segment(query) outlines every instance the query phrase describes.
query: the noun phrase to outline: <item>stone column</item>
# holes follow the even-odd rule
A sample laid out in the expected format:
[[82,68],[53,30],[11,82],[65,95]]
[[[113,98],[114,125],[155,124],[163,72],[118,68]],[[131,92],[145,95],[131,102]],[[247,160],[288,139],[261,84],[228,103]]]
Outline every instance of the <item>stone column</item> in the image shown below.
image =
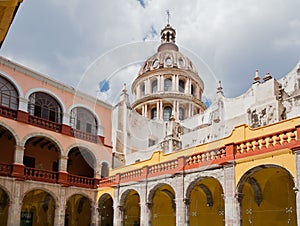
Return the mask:
[[140,208],[141,212],[140,219],[140,225],[143,226],[148,226],[151,219],[149,219],[149,207],[148,209],[149,203],[147,203],[147,195],[148,197],[147,190],[147,184],[148,183],[144,182],[139,185],[141,186],[140,193]]
[[300,187],[300,150],[298,150],[294,151],[294,152],[296,164],[296,178],[295,191],[297,191],[296,194],[296,207],[297,221],[297,225],[300,225],[300,192],[298,191]]
[[99,224],[99,214],[98,209],[97,202],[93,202],[92,204],[91,202],[91,226],[98,226]]
[[162,100],[160,100],[160,119],[164,120],[163,119],[163,111],[164,111],[163,107]]
[[8,220],[7,225],[10,225],[15,226],[20,225],[21,210],[22,206],[22,201],[20,196],[21,186],[20,182],[15,182],[12,193],[13,195],[10,202],[8,214]]
[[145,117],[148,117],[148,105],[146,103],[144,109],[145,107]]
[[164,91],[164,78],[165,77],[161,76],[161,91]]
[[115,187],[114,192],[114,202],[113,206],[114,210],[113,223],[114,226],[122,226],[123,222],[123,206],[120,205],[119,198],[119,187]]
[[60,226],[64,226],[65,217],[66,207],[67,209],[65,197],[66,197],[66,190],[65,188],[61,188],[60,191],[59,198],[59,202],[60,203],[56,204],[55,212],[54,225]]
[[141,89],[139,84],[136,89],[137,94],[137,98],[141,98],[141,90],[139,89]]
[[14,160],[12,172],[12,176],[20,179],[24,177],[24,166],[23,162],[24,152],[25,147],[20,145],[16,145],[15,148]]
[[235,168],[234,163],[230,163],[232,164],[225,165],[224,168],[224,188],[225,208],[225,225],[228,226],[239,226],[240,224],[240,205],[238,201],[238,198],[235,193]]
[[176,204],[176,224],[177,226],[181,226],[186,225],[186,206],[184,202],[184,176],[183,174],[179,174],[176,178],[175,198]]
[[158,121],[160,118],[160,109],[159,102],[160,101],[156,102],[157,116]]
[[176,89],[176,78],[174,74],[172,77],[172,91],[175,91]]

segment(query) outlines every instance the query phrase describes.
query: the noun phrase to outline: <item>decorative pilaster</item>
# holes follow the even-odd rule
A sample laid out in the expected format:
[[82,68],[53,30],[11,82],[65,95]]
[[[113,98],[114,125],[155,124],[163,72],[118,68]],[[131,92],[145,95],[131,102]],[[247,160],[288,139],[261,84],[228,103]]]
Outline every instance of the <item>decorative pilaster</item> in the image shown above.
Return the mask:
[[225,165],[224,168],[224,188],[225,208],[225,225],[230,226],[236,226],[240,225],[240,205],[238,199],[238,198],[235,194],[235,180],[234,167],[234,163],[230,163],[232,164]]
[[[141,188],[140,193],[140,208],[141,212],[140,219],[140,225],[142,226],[146,226],[150,225],[151,218],[148,217],[151,217],[151,209],[147,208],[149,207],[147,202],[147,198],[148,194],[147,195],[147,190],[146,185],[147,187],[147,182],[143,182],[145,183],[140,184]],[[149,213],[150,211],[150,215]]]
[[10,202],[8,214],[8,220],[7,225],[11,225],[15,226],[16,225],[20,225],[20,221],[21,211],[22,201],[20,196],[20,192],[21,188],[20,183],[15,183],[12,193],[13,195]]
[[91,206],[91,226],[98,226],[99,224],[99,213],[98,209],[97,202],[93,202]]
[[66,208],[66,199],[65,201],[66,194],[66,190],[64,189],[60,189],[60,196],[59,202],[56,206],[55,211],[54,225],[60,226],[64,226],[65,214]]
[[117,187],[115,187],[114,192],[114,203],[113,208],[114,208],[113,225],[116,226],[122,226],[123,222],[123,206],[120,205],[119,198],[119,188]]

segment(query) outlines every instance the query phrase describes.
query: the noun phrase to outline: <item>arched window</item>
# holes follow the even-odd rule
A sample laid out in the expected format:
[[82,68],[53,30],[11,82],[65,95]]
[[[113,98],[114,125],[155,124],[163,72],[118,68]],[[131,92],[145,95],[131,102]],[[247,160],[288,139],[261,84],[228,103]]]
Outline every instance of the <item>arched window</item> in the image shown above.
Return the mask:
[[164,108],[164,121],[168,121],[170,119],[172,112],[172,108],[168,106]]
[[164,91],[171,91],[172,89],[172,80],[169,78],[168,78],[164,80]]
[[194,95],[194,85],[192,83],[191,88],[191,95]]
[[108,177],[109,173],[109,170],[108,163],[104,162],[102,162],[101,167],[101,178]]
[[15,87],[6,79],[2,77],[0,77],[0,105],[7,107],[11,109],[17,110],[18,108],[18,93]]
[[77,107],[71,110],[71,116],[70,120],[72,128],[88,133],[95,135],[97,135],[97,122],[95,116],[88,110],[82,107]]
[[59,104],[54,98],[47,94],[42,92],[38,92],[31,94],[29,98],[28,111],[30,115],[33,115],[53,122],[60,123],[61,123],[62,117],[62,112],[61,108]]
[[156,93],[157,91],[157,79],[155,79],[152,83],[152,93]]
[[180,79],[179,82],[179,90],[180,92],[184,92],[185,88],[185,81]]
[[155,119],[153,120],[157,119],[157,108],[152,108],[151,113],[151,119]]
[[142,84],[141,89],[141,95],[144,96],[145,94],[145,84]]
[[185,109],[182,107],[180,107],[179,110],[179,120],[183,120],[185,116]]

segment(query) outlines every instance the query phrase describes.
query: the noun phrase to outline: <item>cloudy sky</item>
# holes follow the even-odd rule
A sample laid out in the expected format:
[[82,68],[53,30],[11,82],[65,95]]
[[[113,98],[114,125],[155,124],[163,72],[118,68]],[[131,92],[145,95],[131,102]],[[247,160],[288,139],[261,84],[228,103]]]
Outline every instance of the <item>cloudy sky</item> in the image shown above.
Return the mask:
[[192,59],[205,83],[207,96],[214,91],[209,87],[214,87],[218,80],[222,80],[225,96],[230,97],[238,96],[250,87],[256,68],[262,77],[269,71],[272,76],[278,79],[288,73],[297,63],[300,59],[300,0],[210,0],[108,0],[87,1],[77,0],[27,0],[22,3],[3,45],[0,54],[34,70],[108,101],[113,102],[117,100],[124,82],[130,85],[136,76],[141,63],[155,52],[160,40],[159,34],[167,21],[166,10],[170,10],[171,14],[170,23],[177,31],[176,42],[180,49]]

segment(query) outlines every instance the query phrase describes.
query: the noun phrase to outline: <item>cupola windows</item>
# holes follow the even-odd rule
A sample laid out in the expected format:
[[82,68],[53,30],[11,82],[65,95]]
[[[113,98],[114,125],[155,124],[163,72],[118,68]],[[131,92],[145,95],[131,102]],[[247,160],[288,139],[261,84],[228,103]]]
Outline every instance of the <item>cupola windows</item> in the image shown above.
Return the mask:
[[164,91],[171,91],[172,89],[172,80],[170,78],[166,78],[164,81]]
[[172,114],[172,108],[168,106],[164,108],[163,117],[164,121],[168,121],[170,118]]
[[152,93],[156,93],[157,91],[157,79],[156,79],[152,81]]

